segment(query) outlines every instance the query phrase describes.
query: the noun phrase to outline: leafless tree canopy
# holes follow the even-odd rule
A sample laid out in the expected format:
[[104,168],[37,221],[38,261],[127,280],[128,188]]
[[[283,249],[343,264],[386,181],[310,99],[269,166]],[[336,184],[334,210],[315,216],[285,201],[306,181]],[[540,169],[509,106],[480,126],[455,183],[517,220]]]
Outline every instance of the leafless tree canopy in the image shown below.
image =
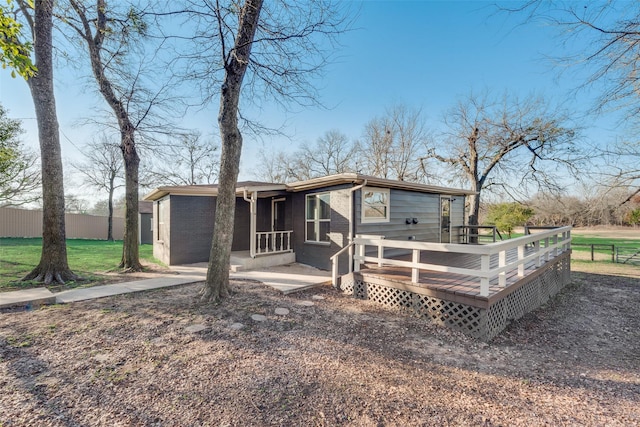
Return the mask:
[[303,144],[301,149],[291,154],[285,161],[287,180],[305,180],[322,176],[355,171],[358,154],[358,147],[344,134],[337,130],[329,130],[319,137],[315,145]]
[[358,168],[364,173],[383,178],[405,181],[421,182],[427,180],[428,174],[420,162],[420,156],[424,153],[429,136],[421,110],[411,108],[405,105],[400,104],[387,109],[385,115],[373,119],[365,125],[363,136],[360,141],[360,152]]
[[[296,106],[316,106],[320,104],[321,79],[326,65],[334,58],[338,45],[338,36],[346,30],[349,24],[348,4],[333,0],[273,0],[263,4],[255,37],[251,44],[251,56],[248,63],[241,96],[243,107],[239,114],[245,130],[262,129],[260,118],[246,113],[247,107],[272,108],[275,102],[286,110]],[[171,49],[171,67],[190,87],[184,86],[185,91],[195,89],[195,94],[201,97],[203,102],[217,101],[224,78],[225,67],[236,48],[234,44],[241,11],[244,6],[244,1],[183,0],[167,4],[163,11],[144,10],[145,15],[153,18],[155,23],[149,26],[149,36],[164,40],[165,49]],[[266,127],[278,128],[279,124],[270,124]],[[166,25],[169,19],[175,25]]]
[[102,134],[99,139],[94,141],[86,146],[83,152],[86,161],[72,164],[72,167],[85,179],[84,184],[106,192],[108,205],[108,229],[107,240],[113,241],[113,200],[115,190],[123,186],[124,166],[120,144],[112,141],[106,134]]
[[[488,188],[497,187],[513,196],[522,190],[533,189],[560,190],[565,173],[578,166],[582,157],[576,145],[577,134],[562,111],[551,107],[544,99],[537,97],[522,99],[506,94],[497,99],[485,94],[479,96],[473,94],[461,100],[444,118],[448,131],[442,138],[444,142],[430,148],[422,160],[425,165],[435,162],[446,166],[473,190],[479,193]],[[470,225],[476,224],[479,207],[479,195],[471,198]]]
[[[598,102],[595,106],[595,110],[601,110],[605,107],[622,108],[627,112],[627,117],[637,122],[640,105],[639,93],[637,89],[640,77],[640,3],[633,1],[581,2],[569,1],[533,0],[528,2],[521,7],[513,8],[506,4],[504,10],[521,13],[526,21],[542,21],[546,24],[557,26],[560,31],[561,39],[567,50],[567,55],[556,59],[563,64],[586,73],[586,78],[577,84],[580,88],[593,88],[600,93]],[[578,42],[578,49],[574,43]]]
[[162,185],[189,185],[212,184],[217,182],[219,166],[219,147],[211,141],[204,141],[200,132],[193,132],[189,133],[178,133],[164,144],[156,143],[154,151],[156,155],[149,155],[147,159],[150,165],[144,168],[141,181],[144,187],[154,187]]

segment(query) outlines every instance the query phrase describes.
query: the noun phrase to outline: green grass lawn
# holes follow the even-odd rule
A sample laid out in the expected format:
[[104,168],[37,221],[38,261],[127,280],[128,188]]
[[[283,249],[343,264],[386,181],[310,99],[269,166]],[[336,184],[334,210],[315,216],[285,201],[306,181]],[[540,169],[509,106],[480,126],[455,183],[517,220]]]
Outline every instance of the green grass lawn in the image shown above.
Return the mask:
[[[122,255],[122,241],[111,242],[97,240],[67,239],[67,252],[70,269],[83,278],[82,282],[68,284],[69,287],[100,284],[106,279],[98,273],[116,270]],[[0,238],[0,291],[7,291],[34,287],[35,283],[23,282],[18,282],[37,265],[40,259],[42,238]],[[149,262],[160,264],[159,260],[153,259],[153,245],[140,245],[140,259]]]
[[584,236],[572,234],[572,245],[576,246],[583,246],[579,249],[578,247],[574,248],[574,250],[590,250],[590,248],[582,245],[589,245],[593,244],[598,245],[613,245],[623,247],[635,247],[640,248],[640,239],[619,239],[613,238],[591,237]]

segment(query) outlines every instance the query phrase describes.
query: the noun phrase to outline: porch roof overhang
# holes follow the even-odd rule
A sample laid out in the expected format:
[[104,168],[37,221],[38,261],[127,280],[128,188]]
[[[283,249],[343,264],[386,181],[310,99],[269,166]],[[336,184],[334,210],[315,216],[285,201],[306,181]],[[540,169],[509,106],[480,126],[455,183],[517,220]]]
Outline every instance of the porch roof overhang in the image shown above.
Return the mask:
[[[218,193],[218,184],[212,184],[210,185],[169,186],[164,186],[156,188],[142,198],[144,200],[153,201],[158,200],[168,195],[201,196],[216,196]],[[248,181],[238,182],[236,188],[236,197],[243,197],[244,194],[256,192],[259,198],[267,197],[271,197],[279,195],[286,194],[286,184],[267,183]]]
[[353,173],[343,173],[287,184],[287,191],[298,192],[337,185],[352,184],[357,185],[366,184],[367,186],[399,189],[418,192],[457,196],[470,195],[478,194],[470,190],[459,189],[402,181],[386,179],[365,175]]

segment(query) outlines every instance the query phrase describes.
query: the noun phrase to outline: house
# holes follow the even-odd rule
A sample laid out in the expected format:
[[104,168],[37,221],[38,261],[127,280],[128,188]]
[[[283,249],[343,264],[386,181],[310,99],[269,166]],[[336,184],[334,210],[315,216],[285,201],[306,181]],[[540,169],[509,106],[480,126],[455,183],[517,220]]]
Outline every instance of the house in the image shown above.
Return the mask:
[[[283,184],[247,181],[237,183],[234,237],[232,251],[232,263],[244,263],[245,268],[288,263],[295,261],[326,270],[331,268],[331,256],[346,246],[358,234],[376,235],[391,239],[412,240],[426,242],[457,242],[460,227],[464,225],[465,198],[471,191],[378,178],[352,173],[344,173],[309,180]],[[214,223],[217,185],[158,187],[144,198],[153,202],[153,233],[154,256],[169,265],[203,262],[208,261]],[[346,260],[341,268],[346,272]]]
[[[481,245],[468,243],[474,228],[464,224],[465,199],[471,191],[384,179],[350,173],[346,173],[286,184],[280,184],[246,181],[237,183],[235,221],[231,268],[251,268],[288,263],[295,261],[332,271],[332,281],[335,287],[357,298],[368,299],[390,307],[398,307],[483,340],[489,340],[502,331],[511,321],[540,306],[570,282],[571,226],[554,228],[510,240]],[[170,265],[208,261],[214,224],[216,185],[159,187],[144,198],[153,202],[153,238],[154,256]]]

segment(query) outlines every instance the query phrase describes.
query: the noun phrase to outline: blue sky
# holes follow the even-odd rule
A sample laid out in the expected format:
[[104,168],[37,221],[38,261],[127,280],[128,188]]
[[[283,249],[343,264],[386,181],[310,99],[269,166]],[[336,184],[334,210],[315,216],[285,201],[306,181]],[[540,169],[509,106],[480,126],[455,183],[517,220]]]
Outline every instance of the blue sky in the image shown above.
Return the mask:
[[[535,24],[520,26],[522,17],[495,13],[493,2],[477,1],[364,1],[354,26],[355,30],[341,36],[342,49],[337,53],[337,61],[330,65],[320,85],[323,104],[330,108],[287,112],[267,108],[259,114],[264,124],[275,128],[287,123],[286,130],[293,138],[268,137],[263,140],[245,139],[240,179],[252,179],[257,162],[256,154],[263,145],[272,150],[292,151],[305,142],[312,143],[327,130],[338,129],[353,139],[360,138],[365,122],[383,113],[386,108],[398,103],[423,109],[430,127],[437,128],[445,111],[456,103],[457,99],[474,91],[510,92],[522,96],[540,93],[557,102],[570,100],[568,106],[578,114],[588,106],[590,94],[582,93],[574,101],[569,95],[576,82],[575,74],[569,73],[558,77],[558,72],[544,56],[563,54],[558,51],[557,29]],[[98,105],[103,105],[103,100],[79,80],[77,74],[58,69],[56,82],[57,100],[64,160],[78,160],[77,149],[91,138],[92,128],[78,125]],[[11,78],[5,69],[0,74],[0,102],[9,110],[12,117],[24,119],[24,142],[37,149],[37,134],[31,97],[23,80]],[[184,120],[183,126],[199,128],[205,135],[217,132],[214,128],[218,106],[212,105]],[[595,140],[608,140],[616,134],[610,118],[604,117],[592,123],[586,134]]]

